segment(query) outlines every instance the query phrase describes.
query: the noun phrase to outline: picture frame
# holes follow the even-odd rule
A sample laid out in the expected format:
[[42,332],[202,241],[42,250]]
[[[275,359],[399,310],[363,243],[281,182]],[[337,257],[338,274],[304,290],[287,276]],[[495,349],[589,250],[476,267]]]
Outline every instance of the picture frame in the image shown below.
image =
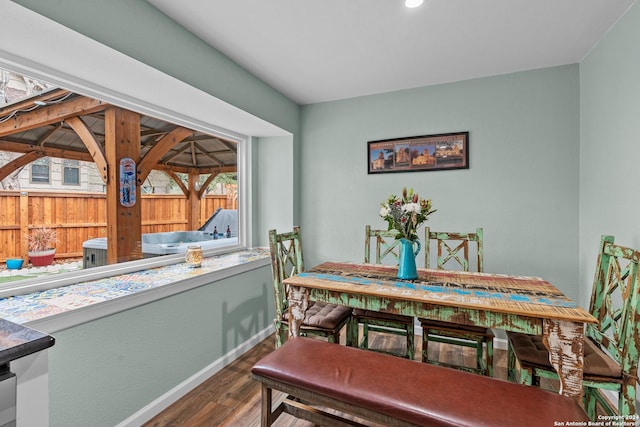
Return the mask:
[[469,132],[456,132],[448,133],[370,141],[367,142],[368,174],[399,172],[428,171],[459,169],[469,169]]

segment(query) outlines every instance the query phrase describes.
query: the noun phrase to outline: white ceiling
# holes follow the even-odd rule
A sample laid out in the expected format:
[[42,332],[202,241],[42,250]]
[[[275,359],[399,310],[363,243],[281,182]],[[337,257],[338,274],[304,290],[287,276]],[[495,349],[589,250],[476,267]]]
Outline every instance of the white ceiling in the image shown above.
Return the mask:
[[147,0],[154,6],[298,104],[307,104],[346,98],[579,62],[636,0],[427,0],[418,9],[405,8],[403,0],[196,0]]

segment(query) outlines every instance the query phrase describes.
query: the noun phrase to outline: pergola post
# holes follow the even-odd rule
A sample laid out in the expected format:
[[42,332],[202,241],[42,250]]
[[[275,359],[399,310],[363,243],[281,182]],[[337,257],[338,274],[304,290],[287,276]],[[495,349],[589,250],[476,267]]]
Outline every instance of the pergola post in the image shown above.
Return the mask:
[[105,155],[108,167],[108,178],[106,195],[107,203],[107,263],[111,264],[138,259],[142,259],[141,234],[141,193],[135,173],[131,176],[131,164],[127,164],[126,171],[121,168],[122,158],[126,164],[128,158],[139,164],[141,151],[140,144],[140,114],[115,107],[110,107],[105,112]]
[[201,226],[200,221],[201,201],[200,174],[196,171],[190,171],[188,175],[189,192],[188,195],[188,217],[187,230],[197,230]]

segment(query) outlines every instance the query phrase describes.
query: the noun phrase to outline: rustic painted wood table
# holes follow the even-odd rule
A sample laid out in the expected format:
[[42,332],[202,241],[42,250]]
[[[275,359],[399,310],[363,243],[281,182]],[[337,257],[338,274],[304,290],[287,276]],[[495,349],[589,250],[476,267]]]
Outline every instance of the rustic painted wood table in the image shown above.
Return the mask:
[[551,284],[541,278],[507,275],[420,269],[418,280],[409,281],[396,279],[397,267],[381,265],[334,262],[326,262],[310,270],[288,278],[283,282],[289,286],[290,320],[290,335],[296,337],[309,300],[319,301],[424,318],[533,334],[542,335],[550,354],[550,360],[560,377],[560,393],[578,399],[582,396],[583,354],[583,328],[585,323],[595,323],[596,319]]

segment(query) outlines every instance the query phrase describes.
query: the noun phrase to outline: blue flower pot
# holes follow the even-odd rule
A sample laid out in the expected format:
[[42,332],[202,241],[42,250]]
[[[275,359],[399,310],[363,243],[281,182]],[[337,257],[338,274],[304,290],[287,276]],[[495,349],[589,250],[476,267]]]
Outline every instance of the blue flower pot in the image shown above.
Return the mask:
[[15,258],[10,258],[6,260],[6,263],[7,269],[14,270],[16,270],[21,269],[24,261],[23,259]]

